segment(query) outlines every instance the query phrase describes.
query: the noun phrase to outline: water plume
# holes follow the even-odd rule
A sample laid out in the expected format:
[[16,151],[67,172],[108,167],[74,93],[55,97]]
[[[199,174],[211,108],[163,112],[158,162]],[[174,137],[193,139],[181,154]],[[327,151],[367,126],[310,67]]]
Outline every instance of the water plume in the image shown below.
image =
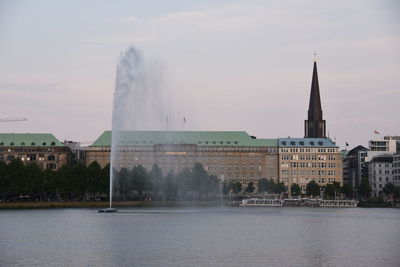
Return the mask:
[[166,103],[168,96],[167,87],[163,86],[162,77],[162,69],[160,64],[152,63],[147,62],[140,51],[132,46],[121,53],[117,63],[115,91],[114,94],[112,120],[112,136],[111,155],[110,178],[110,209],[112,205],[113,189],[113,182],[115,174],[115,170],[120,168],[119,160],[120,154],[121,138],[126,131],[145,130],[167,130],[174,127],[173,113],[170,104]]

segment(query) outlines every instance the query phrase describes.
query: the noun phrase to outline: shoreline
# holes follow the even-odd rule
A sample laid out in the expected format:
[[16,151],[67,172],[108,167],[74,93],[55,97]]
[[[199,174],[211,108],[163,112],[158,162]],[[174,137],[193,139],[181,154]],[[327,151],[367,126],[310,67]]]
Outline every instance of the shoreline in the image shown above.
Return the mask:
[[[65,201],[66,202],[12,202],[0,203],[0,210],[23,209],[46,209],[69,208],[109,208],[109,201],[73,201],[69,202]],[[133,208],[156,207],[214,207],[221,206],[221,204],[225,206],[231,206],[228,200],[221,203],[221,201],[117,201],[113,203],[113,207],[116,208],[132,207]],[[395,204],[391,206],[379,204],[363,203],[356,208],[400,208],[400,206]]]
[[[69,202],[65,201],[66,202],[12,202],[0,203],[0,210],[17,209],[41,209],[64,208],[109,208],[109,201],[73,201]],[[221,201],[117,201],[113,203],[113,208],[130,207],[136,207],[134,208],[143,207],[193,207],[197,206],[204,207],[210,207],[221,206]],[[226,200],[223,204],[230,204]]]

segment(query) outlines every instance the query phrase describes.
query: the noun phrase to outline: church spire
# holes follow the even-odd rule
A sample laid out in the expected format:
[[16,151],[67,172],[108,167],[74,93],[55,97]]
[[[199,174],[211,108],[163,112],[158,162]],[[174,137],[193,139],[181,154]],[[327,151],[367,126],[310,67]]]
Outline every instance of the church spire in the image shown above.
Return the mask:
[[308,120],[305,121],[305,138],[326,138],[326,123],[323,119],[323,114],[321,106],[320,94],[319,87],[317,69],[317,65],[316,61],[314,61],[312,81],[311,88],[309,105],[308,114]]

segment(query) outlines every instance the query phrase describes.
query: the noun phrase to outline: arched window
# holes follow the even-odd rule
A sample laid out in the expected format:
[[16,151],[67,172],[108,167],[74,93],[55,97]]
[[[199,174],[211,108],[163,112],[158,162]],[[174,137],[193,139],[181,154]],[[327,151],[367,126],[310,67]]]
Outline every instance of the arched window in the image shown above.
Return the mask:
[[0,142],[0,145],[4,145],[4,142]]
[[24,146],[25,144],[25,142],[21,142],[21,146]]
[[51,146],[55,146],[55,142],[53,141],[51,144]]
[[35,146],[35,142],[32,142],[31,145],[34,146]]
[[13,146],[14,144],[14,142],[12,142],[11,141],[10,146]]

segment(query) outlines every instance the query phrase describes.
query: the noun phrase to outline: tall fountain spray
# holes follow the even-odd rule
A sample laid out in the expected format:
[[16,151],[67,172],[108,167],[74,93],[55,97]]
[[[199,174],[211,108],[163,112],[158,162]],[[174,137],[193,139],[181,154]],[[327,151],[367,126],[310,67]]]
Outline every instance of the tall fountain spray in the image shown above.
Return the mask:
[[143,130],[161,130],[165,129],[165,121],[169,119],[170,127],[173,127],[173,113],[171,109],[171,104],[167,101],[168,93],[165,86],[161,86],[162,79],[162,72],[159,64],[151,63],[146,62],[140,52],[135,47],[130,47],[122,52],[117,63],[116,81],[113,104],[112,123],[112,138],[111,153],[110,176],[110,200],[109,207],[112,211],[113,187],[113,182],[116,170],[120,168],[119,160],[120,160],[121,137],[128,131]]

